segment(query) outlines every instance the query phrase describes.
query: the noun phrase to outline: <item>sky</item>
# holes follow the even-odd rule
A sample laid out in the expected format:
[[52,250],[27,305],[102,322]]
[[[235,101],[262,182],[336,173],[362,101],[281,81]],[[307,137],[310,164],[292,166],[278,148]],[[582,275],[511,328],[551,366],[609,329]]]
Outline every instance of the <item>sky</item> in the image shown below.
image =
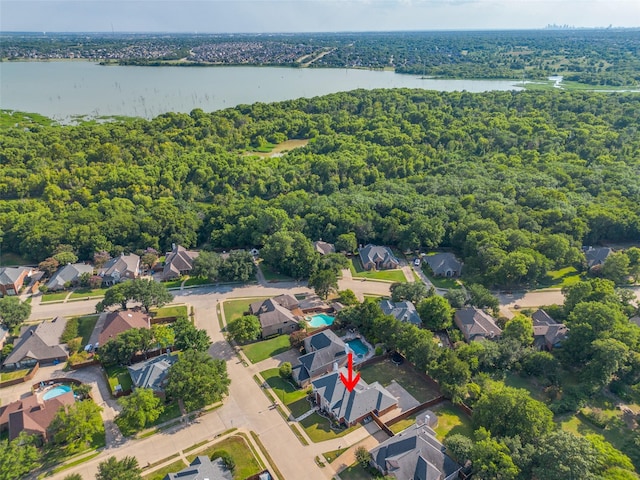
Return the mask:
[[69,32],[194,32],[202,33],[273,32],[394,31],[401,30],[538,29],[550,24],[567,25],[578,27],[640,27],[640,0],[197,0],[0,0],[0,31]]

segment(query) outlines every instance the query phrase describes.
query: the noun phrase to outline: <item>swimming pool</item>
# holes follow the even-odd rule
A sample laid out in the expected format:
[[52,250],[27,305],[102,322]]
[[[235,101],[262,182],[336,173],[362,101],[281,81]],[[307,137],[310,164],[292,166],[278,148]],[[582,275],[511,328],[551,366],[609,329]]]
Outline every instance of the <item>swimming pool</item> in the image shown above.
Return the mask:
[[365,356],[368,352],[369,350],[367,346],[359,339],[354,339],[346,342],[349,346],[352,351],[358,356]]
[[44,400],[49,400],[56,397],[64,394],[68,392],[72,391],[71,387],[67,385],[58,385],[45,392],[42,398]]
[[316,328],[332,325],[335,319],[335,317],[329,315],[323,314],[315,314],[307,318],[310,326]]

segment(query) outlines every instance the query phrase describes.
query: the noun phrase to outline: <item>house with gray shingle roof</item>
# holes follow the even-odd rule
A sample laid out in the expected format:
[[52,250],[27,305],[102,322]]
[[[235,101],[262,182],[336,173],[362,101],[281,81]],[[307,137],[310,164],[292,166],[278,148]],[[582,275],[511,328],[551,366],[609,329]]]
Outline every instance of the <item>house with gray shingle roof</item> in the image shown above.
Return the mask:
[[272,335],[283,334],[288,334],[298,329],[299,325],[298,320],[302,313],[298,307],[298,302],[292,295],[284,294],[273,298],[262,301],[255,302],[250,305],[250,313],[258,317],[261,327],[263,339]]
[[338,368],[346,365],[348,358],[346,354],[347,348],[346,344],[330,330],[325,330],[304,339],[305,355],[300,356],[298,360],[299,364],[293,367],[292,374],[295,381],[302,387],[306,387],[314,379],[333,370],[335,364]]
[[399,268],[400,264],[399,260],[394,256],[390,248],[382,246],[377,246],[369,244],[359,250],[359,254],[364,270],[370,270],[374,269],[378,270],[391,269]]
[[68,358],[68,354],[65,348],[59,344],[60,338],[66,326],[66,319],[62,317],[58,317],[50,321],[44,321],[37,325],[23,326],[21,330],[20,336],[14,344],[14,348],[8,357],[4,360],[3,367],[8,368],[20,368],[31,367],[39,362],[42,364],[64,361]]
[[163,393],[166,383],[166,379],[169,369],[178,359],[177,355],[164,354],[159,356],[127,367],[134,385],[137,388],[148,388],[158,393]]
[[421,327],[422,321],[413,303],[409,301],[395,302],[388,300],[381,300],[380,304],[381,308],[385,315],[393,315],[398,321],[408,322]]
[[174,245],[172,251],[167,253],[165,257],[165,262],[162,274],[162,280],[171,280],[187,274],[193,269],[193,262],[198,256],[200,252],[187,250],[183,247],[179,245]]
[[608,247],[587,247],[584,251],[585,259],[586,257],[587,267],[590,269],[598,265],[602,265],[609,255],[613,253],[612,249]]
[[233,475],[226,467],[221,458],[211,460],[206,456],[198,456],[192,461],[190,465],[179,472],[175,473],[168,473],[162,480],[233,480]]
[[463,267],[463,263],[452,254],[453,253],[437,253],[433,255],[426,255],[423,260],[428,264],[435,276],[446,277],[455,277],[460,276]]
[[534,346],[542,350],[546,350],[550,351],[554,348],[561,346],[562,342],[567,339],[568,329],[564,324],[557,322],[542,309],[538,309],[532,316],[534,335]]
[[413,479],[418,480],[452,480],[457,478],[462,466],[457,463],[446,454],[446,448],[436,438],[436,433],[429,426],[416,424],[386,440],[371,450],[371,464],[381,472],[399,480]]
[[335,253],[335,248],[333,244],[322,241],[315,241],[317,242],[313,242],[313,246],[316,251],[322,255],[325,255],[331,253]]
[[397,399],[377,381],[369,385],[361,378],[352,391],[348,391],[340,378],[340,374],[348,375],[346,368],[341,368],[316,379],[311,382],[316,403],[321,410],[338,422],[348,426],[354,425],[373,413],[380,417],[397,406]]
[[93,274],[93,266],[80,263],[75,264],[68,264],[58,269],[46,285],[48,290],[60,290],[65,288],[67,284],[73,284],[79,281],[82,274],[86,273]]
[[454,322],[461,331],[466,341],[468,342],[476,340],[493,339],[497,338],[501,336],[502,331],[497,325],[494,318],[482,310],[475,307],[468,307],[456,311],[454,317]]
[[32,269],[28,267],[2,267],[0,270],[0,296],[11,295],[17,295],[22,287],[25,279],[31,275]]
[[140,273],[140,256],[133,254],[123,254],[118,257],[113,258],[107,261],[97,274],[103,279],[103,284],[109,286],[124,280],[137,278]]

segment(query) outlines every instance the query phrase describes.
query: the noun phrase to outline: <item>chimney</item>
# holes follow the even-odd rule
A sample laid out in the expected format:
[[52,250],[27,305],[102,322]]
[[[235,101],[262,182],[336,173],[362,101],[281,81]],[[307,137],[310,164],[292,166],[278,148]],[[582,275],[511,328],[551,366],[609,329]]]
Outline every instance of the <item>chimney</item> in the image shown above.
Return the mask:
[[338,364],[339,363],[335,362],[334,361],[332,371],[334,372],[338,372],[339,368],[338,370]]

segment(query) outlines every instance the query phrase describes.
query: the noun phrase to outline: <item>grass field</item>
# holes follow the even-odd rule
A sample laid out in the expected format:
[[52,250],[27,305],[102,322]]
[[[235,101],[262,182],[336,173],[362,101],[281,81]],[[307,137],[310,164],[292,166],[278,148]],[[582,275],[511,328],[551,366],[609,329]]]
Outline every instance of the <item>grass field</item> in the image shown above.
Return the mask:
[[108,380],[112,393],[114,392],[116,385],[120,384],[124,392],[132,388],[132,381],[129,373],[126,367],[119,367],[111,367],[105,368],[106,373],[108,377]]
[[146,480],[163,480],[167,474],[171,473],[175,473],[183,469],[187,466],[182,460],[178,460],[156,471],[142,477]]
[[215,453],[221,451],[226,451],[233,459],[236,465],[233,476],[234,480],[242,480],[263,471],[261,465],[248,445],[245,439],[238,435],[234,435],[209,447],[203,451],[192,454],[187,456],[187,460],[190,462],[195,458],[200,455],[211,457]]
[[50,293],[43,294],[41,301],[42,302],[64,301],[69,292],[65,291],[62,292]]
[[410,393],[413,397],[421,403],[431,400],[439,396],[439,392],[431,385],[410,365],[406,362],[399,366],[395,365],[390,360],[386,359],[383,361],[365,366],[360,370],[361,376],[368,384],[377,381],[386,387],[394,380]]
[[[370,480],[376,478],[360,465],[356,463],[339,473],[341,480]],[[376,477],[381,478],[383,477]]]
[[383,270],[365,271],[359,258],[355,257],[350,260],[350,268],[352,276],[356,278],[363,278],[373,280],[381,280],[402,283],[406,283],[407,281],[402,269]]
[[332,462],[343,453],[347,450],[347,448],[343,448],[341,449],[340,449],[323,453],[323,455],[327,461],[327,462],[331,463]]
[[274,271],[262,261],[259,266],[259,267],[262,272],[264,277],[267,282],[277,282],[282,281],[286,282],[293,281],[291,277],[278,273]]
[[184,286],[208,285],[213,284],[207,278],[201,277],[190,277],[185,281]]
[[107,288],[99,288],[95,289],[83,288],[79,288],[74,291],[70,294],[70,299],[74,299],[90,297],[90,298],[97,297],[101,297],[105,295]]
[[306,400],[306,390],[295,387],[292,380],[291,382],[282,379],[279,375],[279,371],[276,367],[259,373],[270,386],[273,394],[291,410],[295,418],[300,415],[311,409],[310,405]]
[[186,305],[172,305],[151,311],[151,315],[156,318],[179,317],[188,317],[188,310]]
[[0,382],[1,382],[22,378],[27,375],[30,371],[32,369],[19,369],[21,370],[17,370],[8,372],[1,372],[0,375]]
[[576,284],[582,279],[582,275],[573,267],[567,267],[562,269],[550,271],[547,272],[548,281],[543,283],[544,288],[561,288],[570,286]]
[[287,335],[281,335],[267,340],[264,340],[246,345],[242,347],[243,352],[252,363],[257,363],[261,361],[290,349],[289,336]]
[[82,337],[82,346],[87,345],[95,326],[98,319],[99,315],[90,315],[78,317],[78,336]]
[[249,305],[254,302],[264,300],[270,297],[254,297],[252,298],[236,300],[224,300],[223,305],[225,319],[227,324],[232,321],[243,316],[247,312],[249,311]]
[[505,384],[510,387],[518,388],[527,390],[532,398],[539,401],[543,401],[547,400],[544,395],[542,387],[535,384],[535,379],[532,377],[524,377],[517,374],[512,373],[508,373],[504,381]]
[[330,428],[331,423],[328,419],[323,417],[316,413],[313,414],[299,422],[309,437],[314,442],[320,442],[341,437],[357,429],[361,425],[357,425],[340,431],[335,431]]
[[431,282],[435,287],[445,289],[462,289],[461,285],[457,281],[457,280],[452,278],[438,277],[434,276],[429,265],[425,262],[423,262],[421,267],[424,274]]
[[460,434],[472,438],[473,430],[471,419],[459,408],[449,402],[443,402],[433,407],[432,410],[438,417],[438,425],[435,429],[437,437],[440,441],[449,436],[455,434]]

